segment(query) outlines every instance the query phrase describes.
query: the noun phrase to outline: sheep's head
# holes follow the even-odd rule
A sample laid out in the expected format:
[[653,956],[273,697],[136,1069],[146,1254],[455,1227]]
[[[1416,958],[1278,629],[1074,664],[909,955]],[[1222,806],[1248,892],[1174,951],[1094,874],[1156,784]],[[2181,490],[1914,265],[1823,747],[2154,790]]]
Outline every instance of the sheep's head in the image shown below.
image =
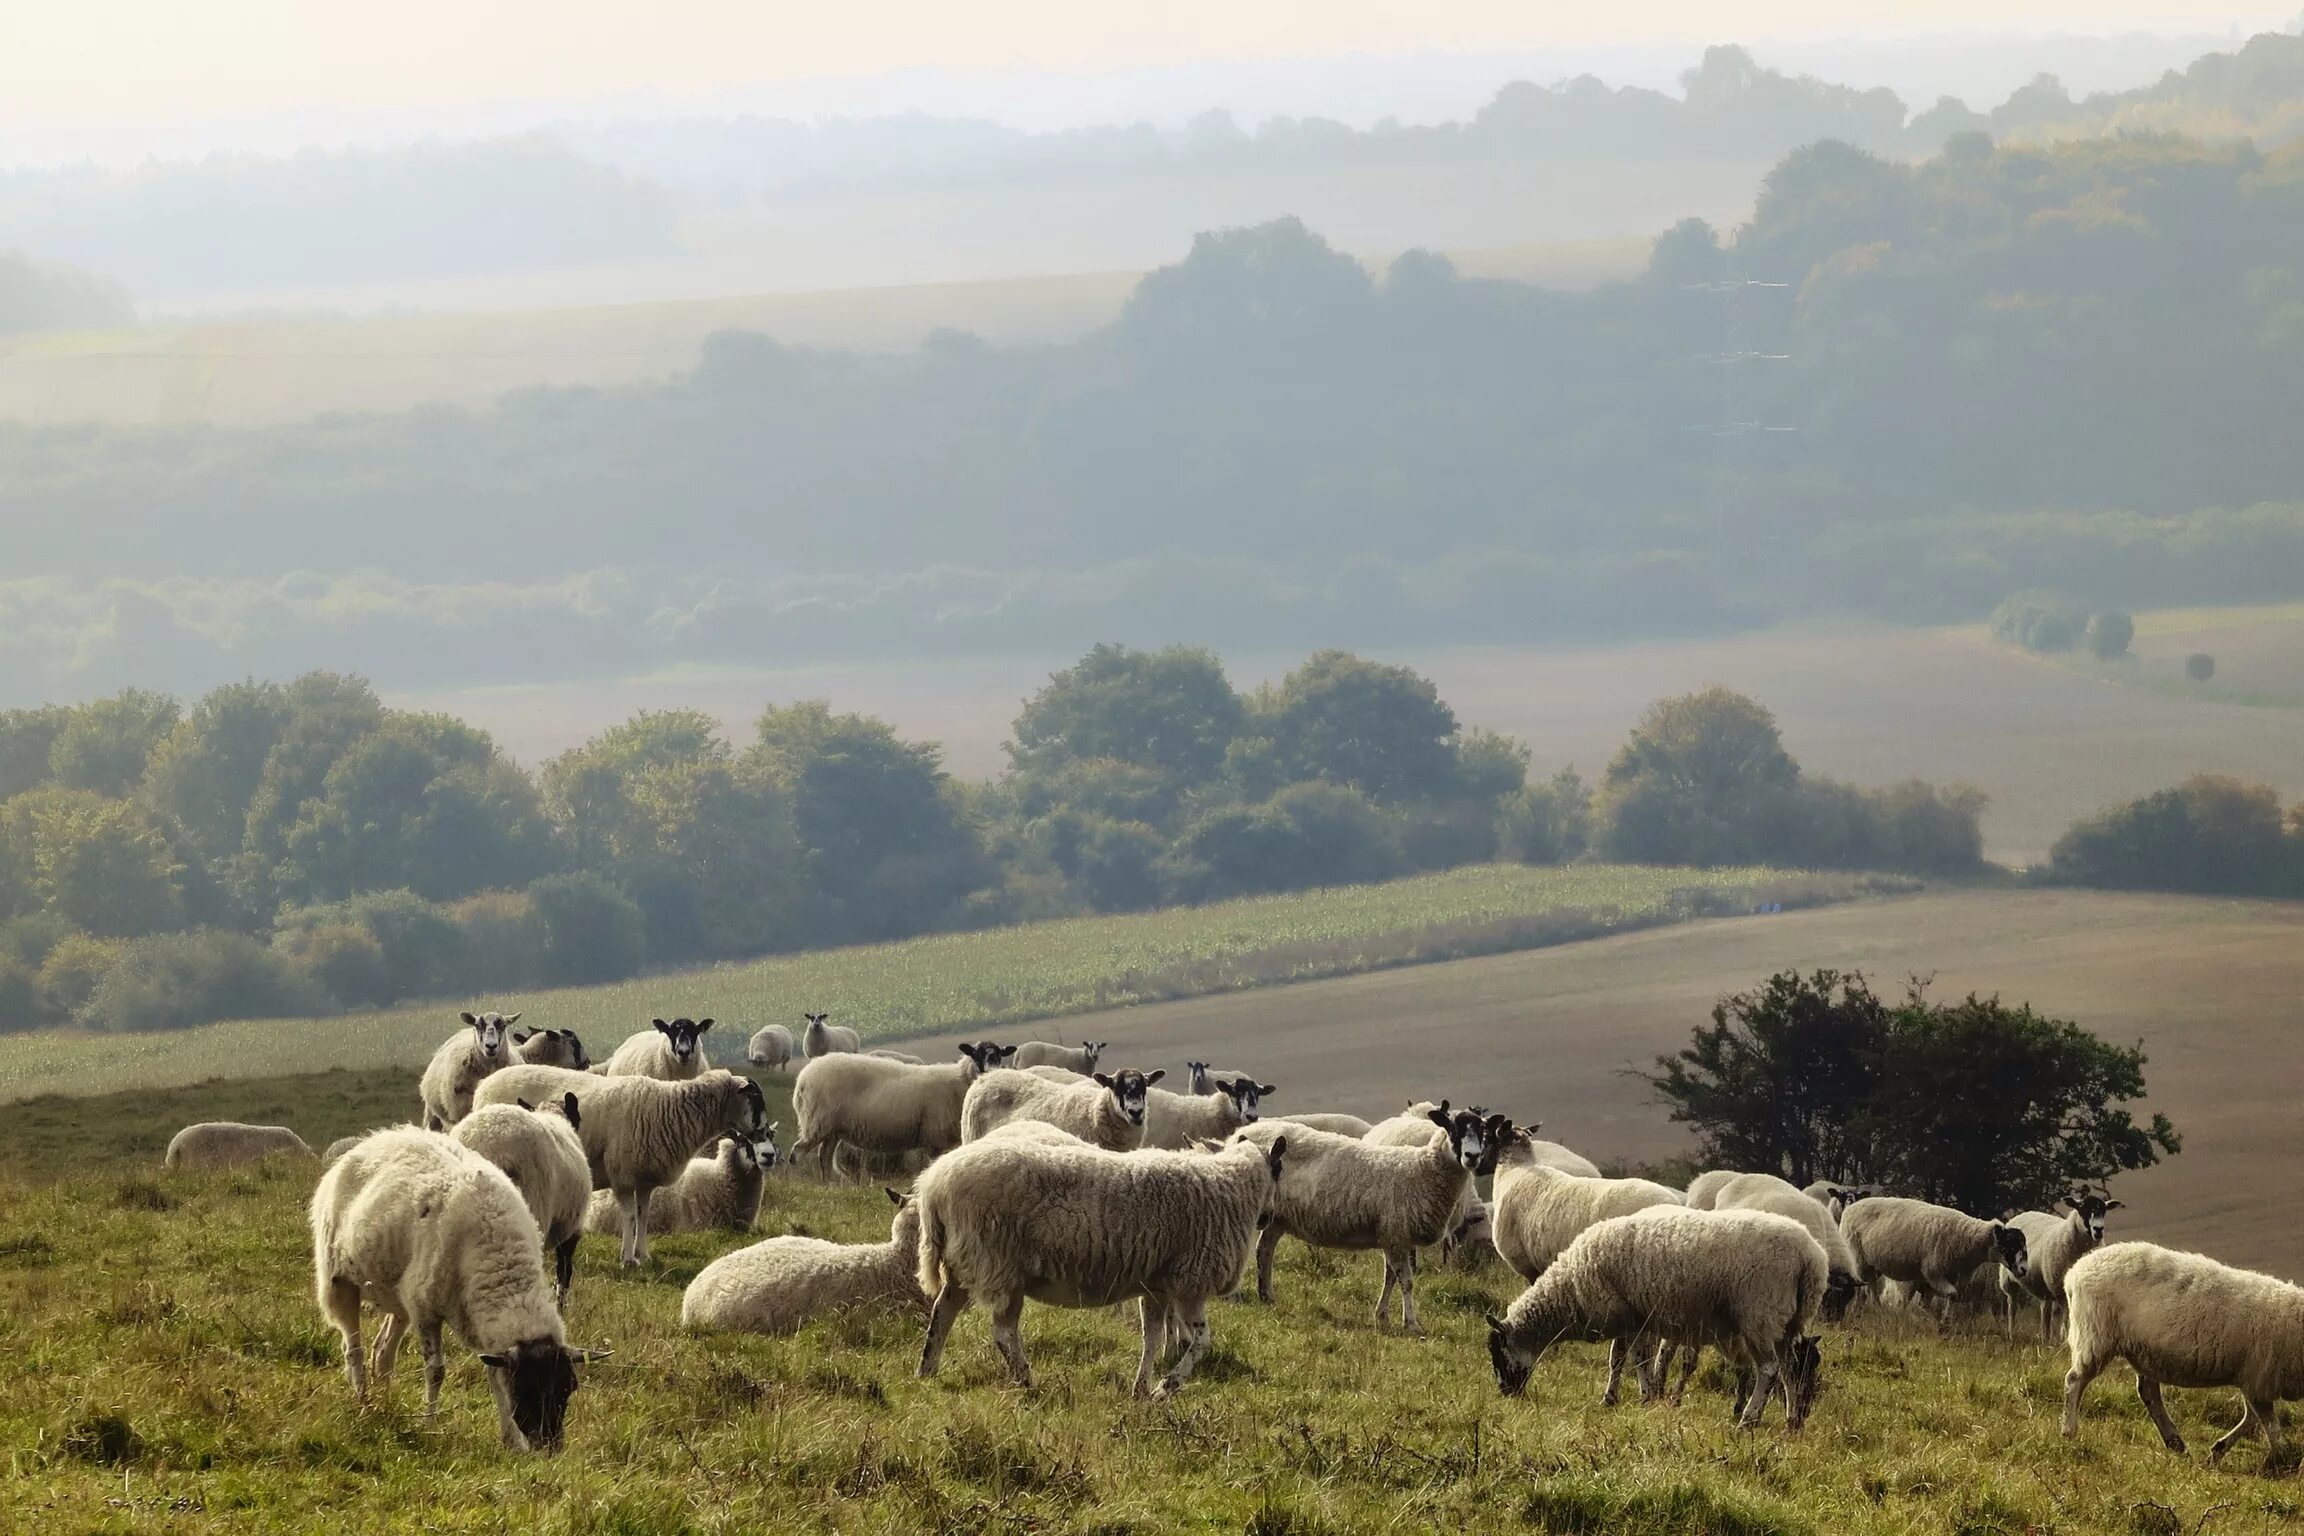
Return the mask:
[[1487,1314],[1488,1345],[1492,1366],[1501,1396],[1518,1398],[1525,1392],[1539,1353],[1516,1341],[1506,1320],[1493,1314]]
[[1084,1070],[1091,1075],[1095,1072],[1103,1052],[1108,1048],[1109,1042],[1083,1041],[1083,1056]]
[[1826,1321],[1837,1321],[1844,1315],[1860,1287],[1854,1276],[1844,1271],[1834,1271],[1829,1275],[1825,1292],[1819,1307],[1819,1316]]
[[498,1400],[501,1418],[508,1407],[511,1423],[505,1435],[506,1443],[516,1449],[514,1430],[526,1448],[555,1453],[562,1446],[567,1402],[579,1386],[574,1366],[607,1356],[605,1351],[576,1350],[545,1337],[517,1343],[509,1352],[482,1355]]
[[1196,1095],[1204,1095],[1214,1090],[1209,1077],[1209,1063],[1204,1061],[1188,1060],[1186,1064],[1189,1090]]
[[769,1126],[764,1094],[758,1083],[748,1078],[734,1078],[740,1085],[734,1126],[730,1127],[737,1135],[747,1139],[756,1139],[766,1132]]
[[2100,1244],[2105,1237],[2107,1215],[2110,1210],[2122,1207],[2123,1202],[2106,1198],[2084,1191],[2076,1191],[2060,1203],[2084,1224],[2091,1244]]
[[1261,1098],[1276,1092],[1276,1085],[1258,1083],[1251,1077],[1244,1077],[1233,1080],[1216,1080],[1211,1085],[1211,1091],[1223,1093],[1232,1100],[1241,1124],[1253,1124],[1259,1119]]
[[1821,1337],[1814,1335],[1803,1335],[1792,1345],[1789,1375],[1786,1383],[1789,1428],[1796,1430],[1802,1426],[1819,1392],[1821,1359]]
[[[1255,1225],[1259,1231],[1268,1230],[1274,1214],[1274,1196],[1284,1168],[1284,1160],[1289,1138],[1283,1134],[1274,1137],[1269,1146],[1263,1149],[1263,1155],[1269,1177],[1265,1186]],[[1248,1141],[1244,1135],[1239,1140]]]
[[1110,1093],[1128,1123],[1139,1127],[1145,1123],[1149,1087],[1165,1076],[1163,1068],[1147,1074],[1130,1067],[1112,1075],[1093,1073],[1093,1079]]
[[483,1055],[492,1060],[499,1058],[503,1053],[508,1028],[520,1018],[519,1012],[508,1015],[492,1012],[476,1014],[468,1011],[460,1014],[462,1021],[473,1029],[477,1043]]
[[1491,1122],[1473,1110],[1459,1111],[1452,1115],[1437,1109],[1430,1112],[1429,1119],[1447,1134],[1450,1146],[1458,1162],[1469,1172],[1480,1173],[1484,1164],[1493,1165],[1494,1148],[1490,1140]]
[[677,1018],[668,1022],[662,1018],[653,1020],[653,1027],[667,1038],[676,1061],[686,1063],[696,1056],[701,1035],[712,1027],[714,1020],[709,1018],[699,1021],[683,1018]]
[[781,1155],[776,1139],[777,1125],[771,1122],[755,1137],[744,1143],[751,1165],[760,1169],[766,1169],[775,1167]]
[[958,1052],[970,1062],[969,1076],[974,1077],[1007,1065],[1019,1047],[1003,1046],[991,1041],[981,1041],[973,1044],[963,1043],[957,1047]]
[[585,1047],[576,1032],[572,1030],[556,1031],[563,1041],[565,1050],[569,1058],[569,1065],[575,1070],[588,1070],[592,1064]]
[[2028,1259],[2027,1242],[2021,1229],[2004,1224],[1994,1223],[1993,1237],[1998,1260],[2015,1278],[2022,1280],[2027,1273]]

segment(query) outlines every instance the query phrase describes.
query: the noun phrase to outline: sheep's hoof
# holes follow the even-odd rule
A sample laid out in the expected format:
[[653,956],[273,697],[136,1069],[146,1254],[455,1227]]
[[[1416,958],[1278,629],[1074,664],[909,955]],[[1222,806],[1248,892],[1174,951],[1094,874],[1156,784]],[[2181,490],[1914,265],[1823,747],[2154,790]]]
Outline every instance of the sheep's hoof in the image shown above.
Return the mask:
[[[2162,1438],[2165,1446],[2174,1453],[2181,1455],[2187,1453],[2187,1444],[2181,1436],[2164,1434]],[[2210,1459],[2212,1464],[2220,1457],[2221,1452],[2212,1451]]]
[[1605,1408],[1612,1408],[1618,1405],[1621,1396],[1615,1391],[1605,1391],[1600,1401],[1601,1406]]
[[1172,1375],[1162,1380],[1152,1394],[1156,1400],[1163,1400],[1174,1396],[1181,1388],[1183,1384],[1181,1379]]

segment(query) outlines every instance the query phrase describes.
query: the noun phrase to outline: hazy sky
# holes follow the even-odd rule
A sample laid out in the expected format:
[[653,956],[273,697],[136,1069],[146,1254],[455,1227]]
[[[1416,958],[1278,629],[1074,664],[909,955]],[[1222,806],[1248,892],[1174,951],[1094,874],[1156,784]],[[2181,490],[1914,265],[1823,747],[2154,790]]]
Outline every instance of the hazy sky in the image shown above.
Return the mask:
[[873,0],[796,4],[786,0],[206,0],[0,0],[0,117],[97,120],[263,112],[313,105],[405,108],[519,98],[573,99],[630,92],[698,93],[751,83],[910,69],[1095,71],[1190,59],[1667,40],[1749,40],[1768,36],[1925,31],[1971,26],[2105,33],[2130,28],[2219,32],[2234,21],[2256,24],[2294,9],[2193,0],[1869,0],[1860,8],[1841,0],[1643,0],[1607,7],[1533,0],[1168,0]]

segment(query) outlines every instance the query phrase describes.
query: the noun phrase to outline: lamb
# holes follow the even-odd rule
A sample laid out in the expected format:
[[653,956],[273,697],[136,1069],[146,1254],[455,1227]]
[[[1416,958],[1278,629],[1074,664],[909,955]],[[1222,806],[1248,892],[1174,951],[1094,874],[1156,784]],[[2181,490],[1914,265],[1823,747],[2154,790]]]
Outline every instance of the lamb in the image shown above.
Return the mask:
[[1559,1339],[1609,1340],[1612,1347],[1604,1405],[1616,1402],[1627,1355],[1639,1359],[1642,1398],[1655,1396],[1646,1342],[1719,1347],[1738,1367],[1735,1413],[1742,1427],[1755,1426],[1778,1387],[1786,1393],[1789,1428],[1800,1430],[1815,1396],[1820,1363],[1820,1343],[1807,1333],[1826,1284],[1825,1254],[1803,1227],[1787,1218],[1760,1211],[1693,1211],[1676,1201],[1593,1225],[1514,1301],[1504,1317],[1488,1316],[1489,1350],[1499,1389],[1506,1396],[1522,1395],[1536,1360]]
[[780,1236],[725,1254],[701,1271],[683,1294],[682,1325],[688,1329],[790,1334],[818,1315],[851,1308],[896,1307],[924,1313],[929,1305],[917,1282],[920,1215],[915,1200],[892,1189],[886,1191],[896,1207],[888,1242],[876,1244],[840,1244],[810,1237]]
[[836,1053],[853,1053],[860,1051],[860,1035],[853,1028],[829,1025],[827,1013],[803,1013],[806,1026],[802,1040],[803,1053],[810,1060]]
[[[703,1155],[690,1159],[677,1181],[657,1192],[649,1205],[648,1231],[651,1236],[698,1230],[749,1231],[756,1222],[765,1186],[765,1170],[774,1166],[778,1155],[772,1122],[758,1140],[727,1136]],[[602,1233],[620,1232],[621,1213],[612,1191],[593,1191],[583,1223],[585,1230]]]
[[278,1154],[310,1159],[316,1155],[304,1140],[288,1127],[255,1125],[233,1122],[207,1122],[184,1127],[171,1140],[164,1154],[164,1166],[171,1170],[191,1172],[253,1165]]
[[1020,1069],[1047,1066],[1062,1067],[1081,1077],[1092,1076],[1096,1071],[1101,1055],[1108,1047],[1109,1041],[1083,1041],[1080,1047],[1072,1048],[1047,1042],[1031,1041],[1020,1045],[1013,1065]]
[[501,1169],[520,1192],[542,1235],[543,1244],[555,1251],[557,1304],[565,1313],[577,1246],[583,1232],[591,1187],[589,1163],[578,1133],[581,1117],[578,1097],[570,1092],[542,1112],[525,1100],[513,1105],[493,1104],[475,1109],[451,1130],[450,1137]]
[[757,1139],[768,1125],[764,1095],[756,1083],[719,1069],[682,1084],[644,1077],[610,1077],[549,1067],[513,1066],[485,1079],[477,1095],[482,1104],[554,1100],[572,1092],[580,1102],[581,1123],[577,1128],[590,1167],[592,1188],[613,1190],[624,1216],[622,1263],[630,1268],[647,1261],[647,1210],[654,1191],[677,1181],[697,1151],[722,1133]]
[[942,1157],[923,1174],[914,1191],[921,1210],[919,1288],[934,1297],[919,1369],[921,1377],[935,1375],[953,1320],[975,1299],[991,1312],[993,1340],[1018,1385],[1032,1385],[1018,1325],[1026,1298],[1057,1306],[1101,1307],[1137,1298],[1143,1342],[1134,1393],[1146,1396],[1171,1331],[1182,1346],[1154,1395],[1171,1396],[1186,1382],[1209,1345],[1208,1300],[1235,1289],[1257,1228],[1269,1219],[1289,1140],[1276,1135],[1267,1147],[1240,1136],[1216,1148],[1122,1153],[998,1133]]
[[791,1030],[781,1025],[767,1025],[753,1034],[747,1045],[747,1061],[754,1066],[779,1070],[788,1069],[798,1051]]
[[1495,1173],[1489,1205],[1493,1244],[1506,1265],[1526,1280],[1538,1280],[1584,1231],[1603,1221],[1657,1206],[1683,1206],[1682,1193],[1642,1178],[1608,1179],[1567,1173],[1537,1160],[1534,1139],[1516,1131],[1504,1137],[1496,1156]]
[[1596,1179],[1602,1177],[1602,1171],[1596,1164],[1560,1143],[1538,1139],[1531,1135],[1527,1143],[1532,1160],[1538,1164],[1573,1176]]
[[1938,1299],[1940,1320],[1948,1324],[1952,1302],[1964,1280],[1978,1268],[1997,1262],[2020,1280],[2027,1270],[2027,1247],[2024,1233],[2016,1227],[1973,1217],[1951,1208],[1906,1198],[1874,1197],[1847,1208],[1840,1224],[1857,1263],[1859,1281],[1878,1293],[1889,1280],[1929,1293]]
[[2162,1403],[2162,1387],[2238,1387],[2243,1397],[2242,1417],[2211,1449],[2209,1461],[2216,1464],[2252,1428],[2265,1439],[2268,1471],[2290,1459],[2278,1420],[2277,1402],[2304,1397],[2304,1289],[2261,1273],[2231,1267],[2198,1254],[2131,1241],[2105,1245],[2080,1257],[2064,1275],[2070,1357],[2060,1432],[2068,1438],[2076,1434],[2082,1397],[2092,1380],[2116,1358],[2136,1369],[2138,1395],[2169,1450],[2182,1454],[2187,1446]]
[[821,1176],[831,1176],[838,1151],[845,1146],[866,1157],[920,1152],[934,1157],[960,1144],[962,1106],[971,1085],[981,1075],[1002,1066],[1017,1049],[986,1041],[958,1046],[961,1061],[919,1066],[848,1052],[811,1059],[794,1080],[793,1103],[798,1129],[791,1153],[795,1160],[817,1157]]
[[2028,1211],[2012,1217],[2009,1224],[2024,1232],[2028,1265],[2021,1279],[1996,1271],[2008,1332],[2012,1338],[2016,1302],[2021,1295],[2040,1302],[2043,1342],[2054,1342],[2056,1321],[2064,1306],[2064,1284],[2068,1272],[2080,1257],[2103,1243],[2107,1212],[2122,1208],[2123,1202],[2078,1189],[2059,1203],[2070,1213],[2061,1217],[2050,1212]]
[[1257,1083],[1252,1077],[1216,1081],[1207,1095],[1181,1095],[1157,1088],[1148,1090],[1145,1147],[1173,1150],[1185,1148],[1197,1139],[1222,1139],[1259,1118],[1261,1099],[1277,1091],[1274,1085]]
[[1448,1114],[1435,1109],[1430,1117],[1436,1134],[1419,1146],[1385,1146],[1352,1137],[1271,1122],[1246,1127],[1239,1136],[1263,1146],[1290,1147],[1289,1176],[1274,1192],[1272,1216],[1256,1248],[1256,1281],[1259,1300],[1272,1301],[1272,1260],[1280,1239],[1292,1235],[1314,1246],[1353,1251],[1376,1250],[1384,1256],[1383,1277],[1374,1317],[1378,1328],[1386,1326],[1394,1288],[1400,1291],[1403,1330],[1418,1331],[1414,1291],[1416,1249],[1440,1243],[1448,1235],[1495,1140],[1511,1128],[1501,1117],[1486,1121],[1469,1110]]
[[506,1031],[522,1015],[466,1012],[459,1014],[471,1033],[452,1036],[437,1049],[420,1081],[422,1123],[430,1130],[446,1131],[472,1109],[477,1083],[510,1062],[511,1053],[505,1049]]
[[612,1055],[605,1068],[605,1076],[642,1076],[675,1082],[695,1079],[711,1068],[701,1038],[716,1022],[709,1017],[698,1021],[680,1018],[670,1021],[654,1018],[651,1030],[638,1032],[626,1039]]
[[1166,1074],[1158,1069],[1148,1075],[1134,1068],[1082,1078],[1061,1067],[1043,1067],[999,1072],[980,1077],[968,1090],[962,1106],[962,1143],[977,1141],[998,1127],[1021,1119],[1050,1123],[1088,1143],[1112,1151],[1133,1151],[1145,1144],[1148,1092]]
[[1335,1134],[1364,1137],[1371,1128],[1371,1122],[1352,1114],[1332,1112],[1315,1112],[1271,1117],[1277,1120]]
[[578,1035],[574,1030],[544,1029],[512,1035],[511,1039],[516,1059],[521,1063],[565,1067],[576,1070],[589,1070],[592,1064]]
[[1186,1061],[1188,1093],[1194,1096],[1203,1096],[1215,1091],[1219,1079],[1253,1078],[1253,1074],[1215,1068],[1203,1061]]
[[480,1155],[450,1139],[412,1126],[374,1132],[322,1176],[309,1207],[319,1308],[342,1335],[348,1377],[357,1400],[367,1400],[367,1369],[359,1337],[362,1304],[370,1301],[387,1315],[376,1339],[375,1373],[388,1379],[404,1334],[413,1329],[426,1361],[426,1416],[435,1416],[445,1372],[442,1332],[450,1327],[481,1355],[498,1409],[500,1439],[509,1450],[556,1450],[563,1440],[566,1404],[577,1385],[575,1366],[598,1355],[567,1347],[560,1312],[544,1277],[539,1229],[510,1178]]

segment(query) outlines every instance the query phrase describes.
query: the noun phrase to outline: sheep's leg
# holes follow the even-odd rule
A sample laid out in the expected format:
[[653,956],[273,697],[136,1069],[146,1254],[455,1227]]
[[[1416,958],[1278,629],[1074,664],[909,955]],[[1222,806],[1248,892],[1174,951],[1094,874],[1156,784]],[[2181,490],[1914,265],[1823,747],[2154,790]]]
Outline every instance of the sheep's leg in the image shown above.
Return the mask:
[[2181,1454],[2186,1451],[2186,1443],[2167,1412],[2162,1397],[2162,1386],[2159,1380],[2139,1371],[2137,1385],[2138,1396],[2168,1449]]
[[1392,1295],[1398,1282],[1393,1256],[1386,1252],[1383,1256],[1383,1275],[1379,1298],[1374,1315],[1375,1325],[1381,1330],[1387,1323]]
[[1676,1345],[1669,1339],[1657,1339],[1650,1335],[1644,1335],[1634,1343],[1634,1364],[1641,1403],[1652,1403],[1664,1395],[1664,1388],[1669,1379],[1670,1360]]
[[442,1324],[438,1319],[418,1324],[417,1330],[425,1366],[425,1411],[427,1419],[436,1417],[439,1398],[445,1375],[445,1359],[442,1338]]
[[1256,1280],[1258,1301],[1269,1304],[1274,1300],[1272,1282],[1274,1254],[1284,1232],[1277,1221],[1267,1225],[1260,1237],[1256,1257]]
[[357,1285],[341,1279],[331,1279],[325,1288],[322,1307],[342,1336],[347,1375],[356,1400],[364,1403],[367,1393],[367,1373],[360,1332],[361,1293]]
[[634,1249],[633,1256],[629,1262],[637,1267],[648,1263],[648,1211],[654,1191],[652,1187],[642,1186],[633,1191],[632,1233]]
[[1417,1255],[1412,1247],[1403,1251],[1394,1264],[1399,1274],[1402,1303],[1402,1323],[1404,1331],[1413,1334],[1421,1331],[1415,1308],[1415,1282]]
[[[1675,1408],[1682,1403],[1685,1393],[1697,1371],[1701,1355],[1701,1346],[1693,1344],[1683,1346],[1681,1353],[1682,1370],[1679,1381],[1670,1391],[1669,1400]],[[1669,1374],[1670,1346],[1667,1342],[1664,1353],[1666,1374]]]
[[1620,1386],[1624,1366],[1633,1349],[1633,1341],[1620,1337],[1610,1340],[1607,1375],[1601,1402],[1602,1407],[1615,1407],[1620,1400]]
[[[2256,1422],[2258,1415],[2254,1404],[2243,1394],[2243,1411],[2240,1420],[2213,1444],[2208,1459],[2210,1466],[2218,1464],[2229,1450],[2249,1431],[2257,1427]],[[2268,1448],[2272,1442],[2267,1438]]]
[[1819,1387],[1820,1361],[1812,1358],[1802,1367],[1796,1354],[1799,1336],[1795,1328],[1779,1352],[1779,1377],[1784,1387],[1789,1431],[1796,1432],[1802,1430]]
[[1155,1396],[1164,1398],[1175,1394],[1191,1375],[1209,1346],[1211,1329],[1206,1317],[1206,1299],[1202,1296],[1178,1307],[1173,1326],[1180,1330],[1184,1343],[1175,1361],[1155,1392]]
[[[2083,1360],[2076,1355],[2065,1379],[2066,1394],[2060,1432],[2066,1439],[2075,1436],[2078,1427],[2080,1403],[2088,1386],[2102,1370],[2107,1362],[2095,1359]],[[2140,1377],[2140,1394],[2142,1390],[2142,1382]]]
[[992,1317],[991,1327],[993,1344],[1009,1365],[1012,1381],[1018,1386],[1028,1388],[1033,1385],[1032,1373],[1022,1347],[1019,1323],[1025,1297],[1020,1293],[1000,1299],[996,1304],[987,1301]]
[[388,1311],[382,1317],[374,1345],[372,1373],[380,1381],[388,1380],[395,1365],[398,1351],[406,1332],[407,1320],[403,1315]]
[[936,1375],[952,1323],[959,1313],[967,1307],[970,1299],[967,1292],[947,1278],[937,1295],[931,1308],[923,1351],[917,1373],[922,1378]]
[[635,1208],[638,1192],[628,1189],[619,1189],[614,1192],[619,1211],[619,1222],[621,1242],[620,1264],[625,1267],[636,1266],[635,1249]]
[[1778,1365],[1772,1355],[1763,1354],[1756,1360],[1752,1357],[1757,1353],[1746,1347],[1746,1360],[1739,1365],[1740,1379],[1748,1373],[1752,1379],[1752,1385],[1743,1407],[1739,1422],[1742,1428],[1755,1428],[1760,1423],[1768,1403],[1776,1393],[1779,1374]]
[[1133,1388],[1133,1395],[1140,1398],[1151,1395],[1153,1382],[1166,1341],[1168,1319],[1166,1303],[1147,1294],[1139,1300],[1139,1311],[1142,1334],[1142,1351],[1138,1373]]
[[2053,1345],[2056,1341],[2057,1330],[2055,1326],[2061,1309],[2060,1304],[2052,1299],[2043,1301],[2041,1317],[2043,1343]]
[[576,1252],[582,1234],[580,1229],[567,1237],[556,1249],[556,1261],[557,1307],[565,1314],[572,1281]]
[[2283,1437],[2279,1424],[2276,1400],[2252,1398],[2245,1400],[2266,1442],[2266,1459],[2264,1470],[2269,1473],[2288,1464],[2291,1454],[2289,1445]]

